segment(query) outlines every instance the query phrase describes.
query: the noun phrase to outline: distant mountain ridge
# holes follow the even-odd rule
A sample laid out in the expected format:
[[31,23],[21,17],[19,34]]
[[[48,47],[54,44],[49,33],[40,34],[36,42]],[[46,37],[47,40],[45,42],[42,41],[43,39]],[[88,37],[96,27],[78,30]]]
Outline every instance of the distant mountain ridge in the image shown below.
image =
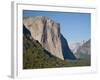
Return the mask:
[[76,58],[72,52],[71,51],[68,45],[67,41],[63,36],[60,31],[60,24],[47,17],[43,16],[37,16],[33,17],[24,17],[23,19],[23,23],[25,26],[30,32],[33,39],[38,40],[41,45],[49,52],[53,55],[63,60],[66,59],[76,59]]
[[83,43],[77,50],[76,54],[74,54],[78,57],[76,58],[90,58],[91,54],[91,40],[89,38],[89,40]]
[[79,42],[72,42],[74,43],[69,43],[69,47],[74,54],[76,53],[78,48],[83,44]]

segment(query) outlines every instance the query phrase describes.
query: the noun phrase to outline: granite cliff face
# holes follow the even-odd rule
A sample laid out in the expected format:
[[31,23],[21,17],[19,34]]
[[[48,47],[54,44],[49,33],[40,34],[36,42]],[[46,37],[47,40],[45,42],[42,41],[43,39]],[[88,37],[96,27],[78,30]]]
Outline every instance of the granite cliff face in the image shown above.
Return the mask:
[[53,55],[63,60],[66,59],[76,59],[72,52],[71,52],[69,48],[66,40],[60,32],[60,25],[61,24],[57,23],[49,18],[44,16],[36,16],[34,17],[24,17],[23,19],[23,23],[28,30],[29,30],[31,34],[33,39],[38,40],[41,45],[49,52]]

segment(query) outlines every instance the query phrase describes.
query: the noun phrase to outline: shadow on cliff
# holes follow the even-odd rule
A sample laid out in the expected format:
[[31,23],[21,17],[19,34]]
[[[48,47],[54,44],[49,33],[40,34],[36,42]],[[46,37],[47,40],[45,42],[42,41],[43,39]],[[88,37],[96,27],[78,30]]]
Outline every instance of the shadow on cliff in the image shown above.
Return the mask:
[[71,51],[68,45],[68,42],[67,41],[61,33],[61,41],[62,51],[64,58],[64,60],[68,60],[67,59],[71,60],[75,60],[76,58],[72,52]]
[[24,24],[23,25],[23,35],[27,36],[25,37],[30,37],[31,35],[30,31],[26,28]]

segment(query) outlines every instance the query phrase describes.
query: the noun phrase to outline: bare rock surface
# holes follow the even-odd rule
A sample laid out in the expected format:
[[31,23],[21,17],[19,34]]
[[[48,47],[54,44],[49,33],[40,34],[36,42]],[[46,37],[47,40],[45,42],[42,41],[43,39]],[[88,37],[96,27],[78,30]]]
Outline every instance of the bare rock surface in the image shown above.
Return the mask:
[[[25,26],[30,32],[33,39],[38,40],[41,45],[48,51],[53,55],[63,60],[66,59],[75,59],[75,57],[71,51],[70,50],[67,43],[66,39],[64,39],[64,38],[60,32],[60,25],[61,24],[57,23],[51,19],[45,16],[36,16],[34,17],[24,17],[23,19],[23,23]],[[64,48],[65,47],[67,48]]]
[[78,48],[76,54],[74,54],[78,57],[76,58],[85,58],[90,57],[91,53],[91,40],[87,40],[89,41],[86,41],[83,45]]

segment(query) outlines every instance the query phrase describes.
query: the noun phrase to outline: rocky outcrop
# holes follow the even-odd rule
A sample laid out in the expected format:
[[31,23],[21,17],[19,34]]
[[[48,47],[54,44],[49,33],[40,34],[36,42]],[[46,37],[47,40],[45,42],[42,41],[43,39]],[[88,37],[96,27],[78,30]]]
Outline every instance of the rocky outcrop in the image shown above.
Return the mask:
[[91,54],[91,40],[89,40],[84,43],[83,44],[83,45],[78,48],[76,54],[74,54],[78,57],[76,58],[89,58]]
[[71,51],[70,50],[67,43],[66,39],[61,35],[60,30],[60,25],[61,24],[57,23],[51,19],[47,17],[43,16],[37,16],[33,17],[24,17],[23,22],[26,27],[31,33],[33,39],[38,40],[41,45],[49,52],[53,55],[63,60],[66,59],[75,59],[75,57]]

